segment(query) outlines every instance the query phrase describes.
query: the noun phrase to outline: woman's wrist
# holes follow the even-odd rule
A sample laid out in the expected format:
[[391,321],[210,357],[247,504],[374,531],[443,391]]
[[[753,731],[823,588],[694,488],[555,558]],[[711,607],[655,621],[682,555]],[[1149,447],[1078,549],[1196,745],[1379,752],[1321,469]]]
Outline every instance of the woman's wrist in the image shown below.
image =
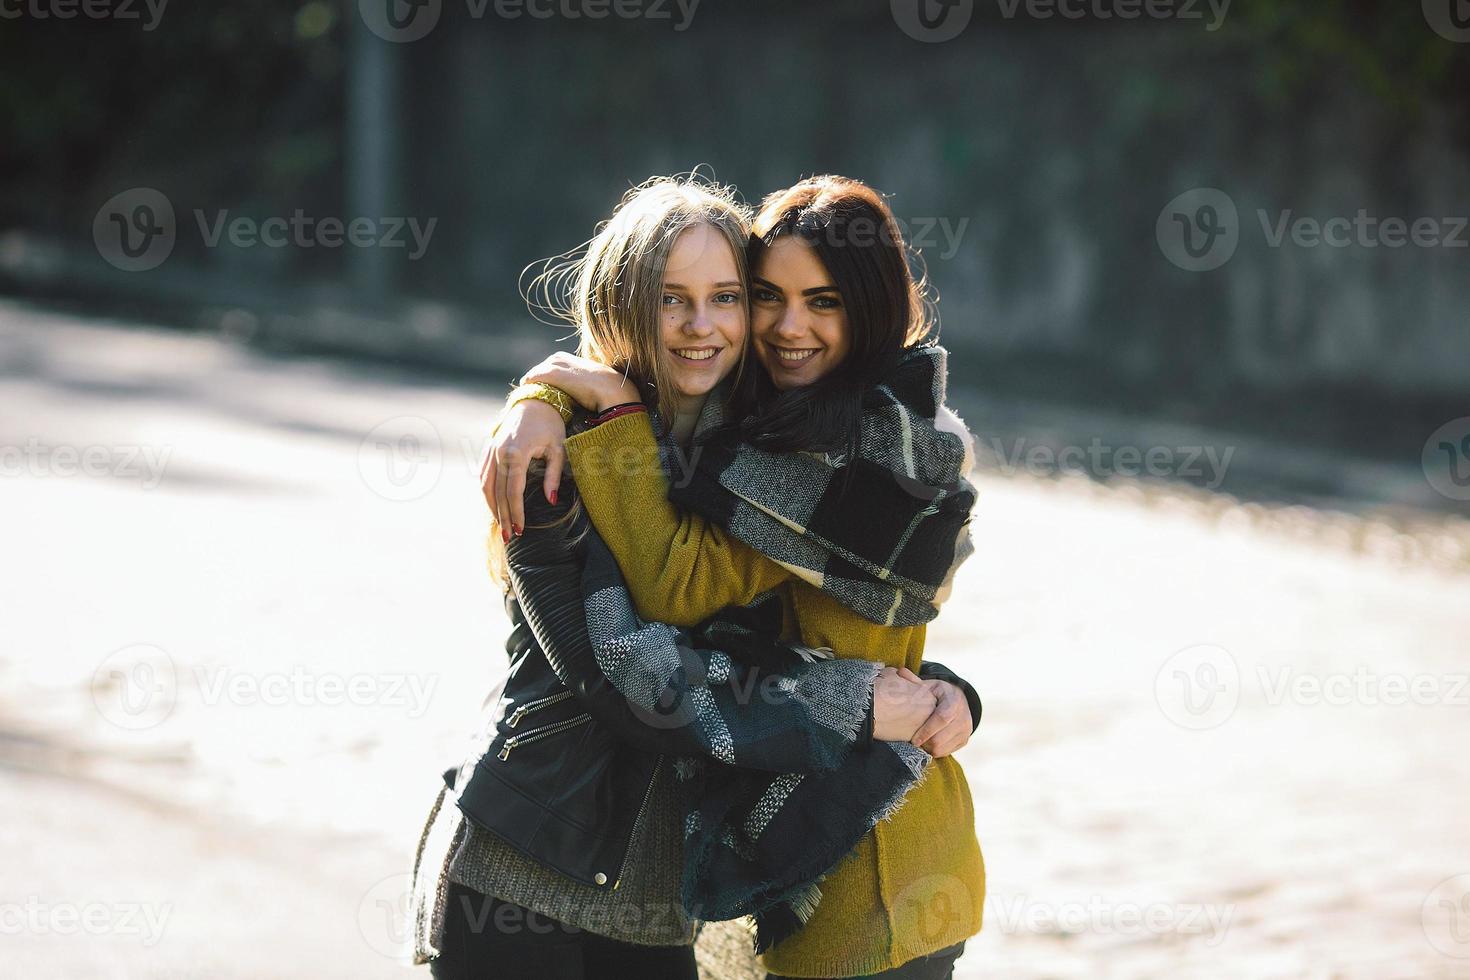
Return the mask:
[[562,418],[564,424],[570,422],[574,411],[574,402],[567,393],[551,385],[539,382],[528,382],[518,386],[507,396],[506,405],[507,409],[522,401],[531,400],[541,401],[555,408]]
[[595,404],[590,407],[594,413],[603,413],[617,407],[640,401],[636,387],[624,377],[619,375],[614,383],[610,378],[607,383],[597,384],[595,392]]

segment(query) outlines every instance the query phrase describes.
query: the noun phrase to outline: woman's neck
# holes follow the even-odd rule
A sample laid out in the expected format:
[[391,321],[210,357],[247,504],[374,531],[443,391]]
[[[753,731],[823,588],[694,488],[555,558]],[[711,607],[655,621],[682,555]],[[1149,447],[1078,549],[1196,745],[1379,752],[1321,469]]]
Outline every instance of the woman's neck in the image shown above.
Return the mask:
[[686,446],[691,442],[694,431],[708,395],[694,396],[681,396],[674,401],[674,416],[671,422],[670,432],[676,442],[682,446]]

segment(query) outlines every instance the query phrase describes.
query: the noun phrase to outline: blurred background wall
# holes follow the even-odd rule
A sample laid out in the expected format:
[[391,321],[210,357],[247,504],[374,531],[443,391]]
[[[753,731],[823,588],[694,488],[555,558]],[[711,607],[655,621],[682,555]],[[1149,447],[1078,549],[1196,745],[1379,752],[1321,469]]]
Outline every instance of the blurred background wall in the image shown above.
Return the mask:
[[[209,9],[137,6],[132,19],[26,15],[1,21],[0,287],[234,330],[261,342],[343,345],[494,370],[530,321],[517,289],[525,265],[583,242],[625,189],[649,175],[705,167],[752,199],[814,171],[855,174],[886,191],[926,259],[957,366],[986,388],[1274,430],[1373,454],[1433,428],[1470,387],[1470,199],[1470,58],[1453,2],[1181,2],[1167,16],[1126,18],[1128,3],[1065,4],[956,2],[938,33],[889,2],[629,2],[633,16],[575,17],[553,4],[431,0],[349,3],[254,0]],[[429,236],[420,250],[406,226],[399,247],[268,247],[208,237],[220,220],[294,215],[416,219]],[[141,188],[159,192],[174,212],[172,250],[160,265],[124,272],[95,237],[138,225]],[[1298,220],[1359,219],[1338,246],[1298,231]],[[1189,221],[1207,269],[1167,240]]]

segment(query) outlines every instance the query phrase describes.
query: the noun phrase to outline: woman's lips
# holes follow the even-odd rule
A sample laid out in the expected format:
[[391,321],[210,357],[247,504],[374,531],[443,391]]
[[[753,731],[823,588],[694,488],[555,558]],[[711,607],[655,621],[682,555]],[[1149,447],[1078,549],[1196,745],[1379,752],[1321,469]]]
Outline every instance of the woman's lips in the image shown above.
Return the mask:
[[781,367],[789,369],[799,368],[809,361],[820,352],[820,348],[783,348],[771,346],[770,350],[775,354],[774,363]]

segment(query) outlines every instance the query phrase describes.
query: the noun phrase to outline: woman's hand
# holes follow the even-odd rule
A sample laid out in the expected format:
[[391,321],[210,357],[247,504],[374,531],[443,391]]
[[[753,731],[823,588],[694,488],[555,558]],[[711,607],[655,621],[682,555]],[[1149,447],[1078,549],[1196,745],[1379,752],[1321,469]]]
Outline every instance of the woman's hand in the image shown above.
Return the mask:
[[968,743],[974,727],[969,704],[962,689],[946,681],[933,679],[920,681],[936,695],[936,708],[909,740],[915,745],[924,749],[935,758],[941,758],[954,753]]
[[617,405],[640,400],[636,387],[619,371],[587,358],[558,351],[524,374],[523,382],[540,382],[559,388],[584,407],[594,412],[600,412]]
[[911,741],[919,730],[934,713],[938,704],[936,691],[906,668],[884,667],[874,682],[873,699],[874,739],[888,741]]
[[501,531],[503,540],[508,543],[512,532],[518,535],[524,528],[524,496],[527,472],[533,459],[544,459],[546,464],[543,491],[549,503],[555,504],[565,457],[565,427],[560,414],[554,407],[538,400],[526,400],[516,404],[506,413],[482,460],[481,475],[484,496]]

